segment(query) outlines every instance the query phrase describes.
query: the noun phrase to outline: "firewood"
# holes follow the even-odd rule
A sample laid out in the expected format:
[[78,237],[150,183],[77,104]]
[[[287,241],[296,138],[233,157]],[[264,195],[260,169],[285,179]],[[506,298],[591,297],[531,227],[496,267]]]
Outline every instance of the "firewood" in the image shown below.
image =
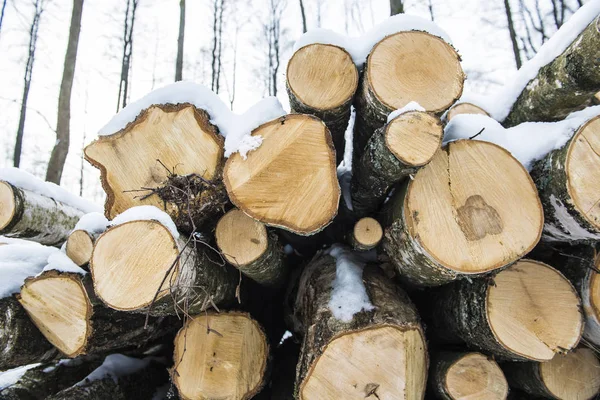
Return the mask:
[[80,267],[87,265],[90,261],[95,241],[99,235],[94,235],[84,230],[74,230],[68,237],[66,243],[65,251],[67,255],[74,263]]
[[249,153],[246,160],[237,152],[228,158],[224,170],[224,180],[231,202],[248,215],[268,225],[283,228],[302,235],[311,235],[323,229],[336,216],[340,195],[340,191],[336,173],[335,154],[331,137],[326,126],[317,117],[301,114],[291,114],[264,124],[253,131],[251,135],[263,137],[261,146]]
[[267,340],[259,324],[246,313],[234,312],[211,313],[195,316],[189,319],[175,338],[174,365],[172,373],[172,380],[178,390],[180,397],[185,400],[206,399],[249,399],[259,392],[264,383],[269,351]]
[[521,361],[531,360],[540,361],[550,361],[556,354],[568,352],[578,344],[583,331],[583,317],[580,312],[581,302],[575,290],[568,280],[555,269],[545,264],[530,260],[522,260],[490,277],[457,281],[440,289],[433,298],[433,324],[437,336],[446,342],[458,342],[463,341],[469,346],[503,359]]
[[350,243],[355,250],[366,251],[375,248],[380,242],[383,236],[383,229],[377,220],[369,217],[364,217],[357,221],[355,224],[350,237]]
[[417,172],[419,168],[430,162],[434,155],[440,148],[443,135],[443,130],[441,122],[436,116],[428,113],[416,111],[411,111],[399,115],[383,127],[378,129],[368,141],[360,159],[356,163],[353,170],[351,195],[352,199],[353,211],[358,215],[364,216],[377,210],[385,198],[391,186]]
[[586,400],[595,398],[600,389],[600,364],[593,350],[586,348],[579,348],[567,354],[558,354],[551,360],[547,362],[505,363],[502,366],[511,387],[521,390],[533,396],[539,396],[552,399],[577,399]]
[[478,106],[474,104],[466,102],[462,102],[454,105],[450,108],[446,114],[445,119],[448,122],[457,115],[466,114],[475,114],[489,116],[489,115],[485,110]]
[[388,36],[376,44],[371,51],[365,65],[360,85],[355,98],[356,116],[354,134],[354,153],[360,156],[368,140],[376,130],[384,125],[388,116],[392,111],[402,108],[412,101],[416,102],[427,111],[440,114],[447,109],[461,96],[465,77],[460,64],[460,58],[454,48],[439,37],[421,31],[405,31]]
[[538,188],[539,193],[544,209],[545,222],[543,240],[558,241],[573,243],[600,239],[600,180],[596,175],[600,167],[600,117],[595,117],[580,127],[576,133],[562,148],[552,151],[543,159],[535,163],[532,168],[531,175]]
[[441,352],[432,357],[429,381],[429,385],[433,394],[439,399],[450,400],[468,399],[477,400],[503,400],[507,397],[509,390],[507,381],[501,369],[495,361],[480,353],[472,352]]
[[315,115],[325,123],[331,133],[336,152],[336,159],[338,164],[343,160],[345,145],[344,134],[348,123],[353,96],[357,88],[359,79],[357,69],[350,55],[345,49],[333,45],[316,43],[302,47],[295,52],[288,63],[286,76],[288,93],[292,112]]
[[398,188],[394,196],[386,205],[386,227],[383,242],[383,248],[404,280],[417,285],[434,286],[443,284],[465,275],[471,276],[486,273],[513,263],[531,250],[537,243],[542,232],[543,222],[542,208],[533,182],[524,167],[505,150],[494,144],[473,140],[459,140],[448,144],[434,156],[433,160]]

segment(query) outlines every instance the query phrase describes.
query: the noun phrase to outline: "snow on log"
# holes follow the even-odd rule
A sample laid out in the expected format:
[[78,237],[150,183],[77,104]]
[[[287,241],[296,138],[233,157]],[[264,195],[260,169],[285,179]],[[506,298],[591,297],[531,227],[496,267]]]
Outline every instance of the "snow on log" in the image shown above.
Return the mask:
[[364,216],[377,210],[385,198],[391,186],[414,173],[421,167],[429,163],[442,144],[443,130],[441,122],[435,115],[419,111],[408,111],[397,116],[384,126],[378,129],[369,139],[362,155],[354,164],[351,185],[351,192],[353,211],[358,215]]
[[458,115],[468,114],[472,114],[489,116],[489,114],[482,108],[474,104],[466,102],[459,102],[452,106],[445,115],[445,120],[449,122],[453,118]]
[[535,186],[525,168],[505,150],[494,144],[473,140],[459,140],[448,144],[436,153],[432,161],[399,187],[390,201],[386,204],[385,217],[387,227],[384,234],[383,248],[403,279],[415,285],[434,286],[444,284],[462,276],[483,274],[513,263],[531,250],[538,243],[543,227],[542,209]]
[[340,190],[336,174],[335,153],[331,137],[325,124],[316,117],[302,114],[290,114],[262,125],[252,132],[252,137],[262,137],[262,143],[260,147],[248,154],[247,159],[243,159],[240,154],[233,154],[227,161],[223,172],[225,185],[232,203],[248,215],[268,225],[282,228],[303,235],[311,235],[321,230],[330,223],[337,213],[340,195]]
[[67,239],[65,246],[65,253],[77,266],[82,267],[88,264],[92,254],[94,244],[99,235],[105,231],[109,223],[105,216],[99,213],[90,213],[84,215],[75,226]]
[[342,247],[336,246],[326,252],[319,253],[304,270],[300,278],[294,312],[301,322],[300,333],[304,336],[297,370],[296,389],[298,399],[330,398],[335,399],[360,399],[372,396],[382,398],[422,398],[425,389],[428,359],[425,339],[416,309],[404,292],[383,274],[379,267],[367,264],[362,257]]
[[238,209],[232,209],[222,217],[217,224],[215,231],[216,241],[219,249],[226,260],[244,274],[262,285],[271,286],[281,286],[286,278],[287,269],[283,259],[283,249],[275,232],[268,232],[264,224],[251,218]]
[[433,312],[433,328],[442,341],[457,343],[465,342],[468,346],[503,359],[518,361],[549,361],[557,354],[568,352],[578,344],[583,331],[583,317],[580,312],[581,302],[575,290],[568,280],[555,269],[545,264],[530,260],[522,260],[492,276],[469,280],[464,279],[445,286],[436,293],[431,308]]
[[258,323],[251,318],[249,314],[236,312],[202,314],[189,319],[175,338],[174,365],[172,373],[172,379],[182,399],[249,399],[259,392],[264,383],[269,355],[269,347],[264,332]]
[[173,222],[167,214],[152,206],[141,206],[130,209],[112,221],[112,226],[97,239],[89,266],[92,275],[96,294],[107,305],[116,310],[144,313],[148,312],[152,315],[174,315],[183,311],[187,313],[199,313],[214,305],[219,305],[233,301],[238,278],[213,252],[211,257],[206,253],[211,250],[201,240],[180,238]]
[[432,356],[429,378],[429,386],[432,394],[435,394],[436,398],[447,400],[471,399],[502,400],[506,399],[509,389],[507,381],[501,369],[494,360],[480,353],[472,352],[441,352]]
[[376,247],[380,242],[383,236],[383,229],[378,221],[369,217],[363,217],[354,224],[349,240],[350,244],[355,250],[362,251],[370,250]]
[[555,399],[578,399],[587,400],[595,398],[600,388],[600,364],[593,350],[588,348],[578,348],[567,354],[558,354],[551,360],[547,362],[505,363],[501,365],[511,387],[525,392],[532,396]]
[[325,123],[331,133],[336,153],[336,164],[340,163],[344,156],[345,143],[344,136],[350,115],[350,110],[354,94],[357,88],[359,78],[358,71],[349,53],[343,48],[332,45],[315,43],[303,47],[295,51],[288,64],[286,76],[291,112],[315,115]]

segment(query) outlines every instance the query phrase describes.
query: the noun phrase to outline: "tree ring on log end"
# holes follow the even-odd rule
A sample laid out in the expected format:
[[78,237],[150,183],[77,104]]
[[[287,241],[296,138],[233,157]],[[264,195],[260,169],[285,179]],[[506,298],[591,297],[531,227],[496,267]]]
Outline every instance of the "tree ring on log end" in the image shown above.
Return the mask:
[[358,71],[349,53],[343,48],[328,44],[320,44],[316,43],[302,47],[294,53],[287,66],[287,77],[288,87],[299,101],[309,107],[321,110],[330,110],[341,106],[350,100],[356,91],[358,84]]
[[421,397],[425,386],[428,362],[425,343],[419,329],[402,329],[392,326],[377,326],[371,328],[343,333],[328,343],[319,357],[312,365],[299,388],[300,400],[319,399],[363,399],[372,397],[382,399],[408,399]]
[[594,398],[600,389],[600,364],[593,350],[586,348],[579,348],[567,354],[558,354],[550,361],[539,365],[541,378],[549,392],[560,399],[580,399],[585,400]]
[[453,118],[458,115],[469,114],[482,115],[489,116],[489,114],[482,108],[471,103],[464,102],[456,104],[449,109],[445,117],[448,122]]
[[383,235],[383,230],[381,226],[378,221],[370,217],[366,217],[360,219],[354,226],[353,230],[353,234],[354,238],[358,245],[367,248],[372,248],[376,246],[381,240]]
[[577,345],[581,337],[583,329],[583,318],[580,312],[581,302],[575,290],[569,281],[555,269],[540,262],[529,260],[522,260],[495,275],[487,293],[487,321],[497,341],[511,351],[531,360],[540,361],[549,361],[558,353],[568,351]]
[[226,260],[233,265],[238,265],[242,266],[247,265],[255,261],[264,254],[268,246],[268,237],[267,230],[264,224],[248,216],[239,209],[232,209],[227,213],[218,221],[215,232],[216,241],[219,248]]
[[6,228],[12,221],[15,214],[16,208],[15,195],[11,185],[4,181],[0,181],[0,231]]
[[600,180],[598,177],[598,171],[600,171],[600,117],[595,117],[582,126],[573,138],[567,152],[566,161],[567,189],[569,194],[573,201],[574,205],[581,215],[598,231],[600,231]]
[[91,257],[93,250],[93,240],[89,233],[84,230],[75,230],[68,237],[65,250],[67,255],[73,262],[79,266],[82,266],[88,263]]
[[428,113],[414,111],[410,111],[402,114],[395,118],[387,125],[385,133],[385,141],[388,148],[394,155],[397,158],[405,164],[411,166],[421,166],[427,164],[432,158],[441,145],[443,136],[443,129],[440,119]]
[[51,271],[38,278],[27,280],[21,290],[19,300],[34,323],[47,339],[51,343],[63,353],[69,357],[74,357],[84,353],[88,338],[91,334],[90,319],[93,311],[88,297],[81,281],[67,274],[61,274],[56,271]]
[[539,241],[543,227],[543,214],[542,207],[535,185],[525,168],[503,148],[491,143],[473,140],[461,140],[450,143],[436,153],[430,163],[418,171],[410,183],[404,200],[403,217],[411,237],[434,259],[449,270],[465,274],[475,274],[490,271],[514,262],[530,251]]
[[367,68],[368,80],[371,90],[378,100],[391,110],[400,109],[412,101],[417,101],[426,111],[440,112],[451,106],[462,94],[464,79],[465,75],[460,64],[460,57],[453,47],[440,38],[425,32],[415,31],[405,31],[388,36],[376,44],[369,55],[367,62]]
[[177,386],[181,399],[248,399],[253,397],[262,387],[268,356],[268,345],[262,329],[248,314],[233,312],[203,315],[196,316],[186,322],[175,338],[173,383]]
[[509,388],[505,377],[501,369],[495,361],[479,353],[468,353],[450,365],[447,371],[444,384],[447,392],[452,399],[489,400],[503,400],[507,397]]

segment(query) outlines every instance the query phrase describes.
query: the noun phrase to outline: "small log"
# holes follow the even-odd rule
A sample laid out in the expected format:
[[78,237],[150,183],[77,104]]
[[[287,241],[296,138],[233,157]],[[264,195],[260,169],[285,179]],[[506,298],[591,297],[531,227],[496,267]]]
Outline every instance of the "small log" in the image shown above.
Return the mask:
[[43,195],[19,188],[5,181],[0,181],[0,234],[12,238],[21,238],[51,246],[59,246],[64,242],[79,219],[83,215],[82,211]]
[[175,338],[174,365],[171,378],[183,400],[199,399],[249,399],[259,392],[264,383],[269,351],[267,340],[259,324],[246,313],[234,312],[216,314],[212,313],[199,315],[188,320]]
[[440,38],[425,32],[417,31],[404,31],[386,37],[375,45],[369,54],[355,99],[356,117],[354,128],[354,152],[359,158],[369,139],[377,129],[384,125],[389,114],[393,111],[402,108],[412,101],[416,102],[428,112],[440,114],[447,109],[461,96],[465,77],[460,64],[460,57],[453,47]]
[[528,83],[512,106],[510,112],[502,123],[506,127],[514,126],[527,121],[555,121],[563,119],[570,113],[584,108],[588,105],[589,101],[600,89],[600,74],[598,60],[600,60],[600,17],[596,17],[583,31],[563,53],[551,62],[540,69],[535,78]]
[[333,45],[316,43],[302,47],[295,52],[289,61],[286,74],[287,90],[290,102],[291,111],[295,113],[311,114],[321,119],[326,125],[331,133],[336,152],[336,161],[338,165],[343,159],[345,146],[344,136],[350,115],[350,109],[359,81],[358,71],[350,55],[345,49]]
[[[370,397],[385,399],[422,398],[425,390],[428,359],[424,335],[416,309],[405,293],[383,274],[377,266],[367,265],[362,272],[362,283],[372,307],[355,312],[349,320],[335,318],[330,306],[334,290],[337,268],[349,269],[360,268],[356,265],[336,265],[349,255],[343,254],[337,258],[321,253],[316,256],[304,270],[300,279],[295,305],[295,315],[301,322],[300,330],[304,337],[296,377],[296,395],[298,399],[362,399]],[[351,300],[339,299],[346,304]]]
[[66,243],[65,251],[67,255],[77,266],[81,267],[87,265],[90,261],[95,241],[99,235],[95,235],[83,230],[74,230],[68,237]]
[[460,102],[462,103],[457,103],[450,108],[446,114],[445,118],[446,122],[448,122],[457,115],[468,114],[473,114],[489,116],[489,115],[485,110],[478,106],[474,104],[466,102]]
[[447,400],[472,399],[489,400],[505,400],[510,389],[502,371],[496,362],[480,353],[470,352],[442,352],[435,355],[432,359],[429,380],[429,387],[436,398]]
[[444,284],[465,275],[477,276],[511,264],[526,254],[538,243],[543,227],[542,207],[533,182],[524,167],[504,149],[494,144],[473,140],[459,140],[448,144],[434,156],[432,161],[399,187],[391,200],[386,204],[385,219],[386,227],[383,240],[383,249],[397,269],[402,279],[416,285],[433,286]]
[[220,305],[230,302],[234,299],[238,278],[216,254],[209,258],[207,245],[196,239],[175,238],[169,229],[156,220],[136,220],[112,227],[99,237],[94,248],[90,264],[96,294],[105,304],[116,310],[149,313],[156,316],[173,315],[181,313],[199,313],[215,305]]
[[419,168],[429,163],[441,146],[443,134],[443,129],[440,119],[431,114],[417,111],[410,111],[400,115],[378,130],[370,137],[360,159],[356,163],[353,170],[351,195],[352,199],[353,211],[358,215],[364,216],[377,210],[386,197],[388,191],[391,186],[412,174],[416,173]]
[[530,260],[522,260],[490,277],[458,281],[443,287],[433,298],[433,324],[436,335],[445,342],[464,342],[469,346],[503,359],[519,361],[549,361],[557,354],[568,352],[578,344],[583,331],[583,317],[580,312],[581,302],[574,288],[566,278],[553,268],[545,264]]
[[364,217],[357,221],[355,224],[350,237],[350,244],[355,250],[364,251],[370,250],[376,247],[380,242],[383,236],[383,229],[377,220],[369,217]]
[[145,328],[145,317],[113,310],[104,306],[94,294],[90,275],[51,270],[26,280],[17,298],[31,319],[49,341],[66,356],[71,358],[84,354],[96,354],[119,349],[138,348],[175,330],[174,321],[162,318],[151,318]]
[[301,114],[292,114],[268,122],[258,127],[252,132],[252,136],[261,136],[263,141],[259,148],[251,152],[245,161],[238,152],[227,159],[224,171],[224,180],[231,202],[249,216],[268,225],[282,228],[303,235],[311,235],[321,230],[330,223],[337,213],[340,191],[336,173],[335,152],[329,131],[323,122],[313,116]]
[[593,350],[586,348],[578,348],[567,354],[558,354],[552,360],[542,363],[535,362],[519,363],[504,363],[502,366],[511,387],[524,391],[530,395],[553,399],[577,399],[586,400],[595,398],[600,389],[600,364]]
[[238,209],[232,209],[221,218],[217,224],[215,234],[217,244],[225,259],[244,274],[262,285],[271,286],[281,286],[286,276],[287,269],[283,259],[283,250],[276,233],[268,232],[264,224],[251,218]]
[[545,223],[544,227],[543,240],[573,243],[600,240],[600,180],[595,176],[600,167],[600,117],[595,117],[580,127],[575,134],[562,148],[552,151],[543,159],[536,162],[531,171],[531,175],[537,186],[544,209]]

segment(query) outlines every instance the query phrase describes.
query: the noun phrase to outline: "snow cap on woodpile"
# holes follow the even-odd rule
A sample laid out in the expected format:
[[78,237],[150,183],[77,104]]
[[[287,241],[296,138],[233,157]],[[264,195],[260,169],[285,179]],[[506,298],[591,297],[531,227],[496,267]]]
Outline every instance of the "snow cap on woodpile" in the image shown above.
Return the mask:
[[169,230],[175,240],[179,238],[179,233],[175,224],[168,214],[154,206],[145,205],[143,206],[138,206],[130,208],[117,216],[110,222],[109,227],[120,225],[131,221],[150,220],[157,221]]
[[7,244],[0,246],[0,298],[7,297],[15,293],[19,293],[22,285],[27,277],[38,275],[47,266],[49,257],[60,252],[57,248],[44,246],[36,243],[31,242],[26,244],[17,243],[11,244]]

